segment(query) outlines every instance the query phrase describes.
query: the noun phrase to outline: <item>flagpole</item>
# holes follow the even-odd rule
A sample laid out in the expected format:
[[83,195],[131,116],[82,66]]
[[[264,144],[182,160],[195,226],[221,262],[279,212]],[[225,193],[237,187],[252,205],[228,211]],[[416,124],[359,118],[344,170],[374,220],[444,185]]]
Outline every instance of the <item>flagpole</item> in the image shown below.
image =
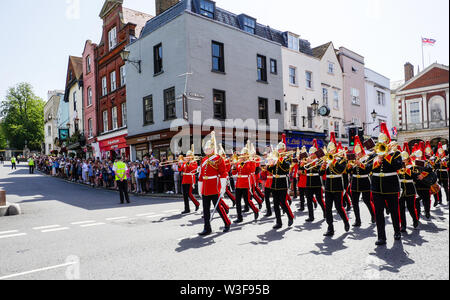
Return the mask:
[[421,37],[422,51],[422,56],[423,70],[425,69],[424,66],[424,50],[423,41],[423,37]]

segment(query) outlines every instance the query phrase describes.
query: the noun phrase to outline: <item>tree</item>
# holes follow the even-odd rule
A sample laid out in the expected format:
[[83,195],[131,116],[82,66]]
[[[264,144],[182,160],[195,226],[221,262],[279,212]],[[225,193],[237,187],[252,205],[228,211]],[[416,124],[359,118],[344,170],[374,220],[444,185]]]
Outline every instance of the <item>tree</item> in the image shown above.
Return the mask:
[[41,150],[41,145],[44,140],[44,110],[45,102],[39,97],[35,95],[31,85],[27,83],[21,83],[13,87],[9,88],[6,97],[1,105],[2,129],[4,136],[9,142],[11,148],[19,149],[23,149],[25,145],[25,141],[27,141],[27,145],[30,150]]
[[2,150],[6,149],[7,145],[6,137],[5,136],[3,132],[3,122],[0,121],[0,150]]

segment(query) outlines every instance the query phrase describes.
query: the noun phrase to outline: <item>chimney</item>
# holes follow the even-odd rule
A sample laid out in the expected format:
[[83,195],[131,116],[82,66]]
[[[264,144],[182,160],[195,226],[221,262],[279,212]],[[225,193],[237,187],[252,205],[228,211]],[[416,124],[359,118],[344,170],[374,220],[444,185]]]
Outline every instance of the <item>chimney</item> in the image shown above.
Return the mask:
[[407,62],[404,66],[405,78],[405,82],[407,82],[412,78],[414,77],[414,67],[411,63]]
[[161,14],[170,8],[175,5],[180,1],[178,0],[155,0],[156,12],[156,16],[157,16]]

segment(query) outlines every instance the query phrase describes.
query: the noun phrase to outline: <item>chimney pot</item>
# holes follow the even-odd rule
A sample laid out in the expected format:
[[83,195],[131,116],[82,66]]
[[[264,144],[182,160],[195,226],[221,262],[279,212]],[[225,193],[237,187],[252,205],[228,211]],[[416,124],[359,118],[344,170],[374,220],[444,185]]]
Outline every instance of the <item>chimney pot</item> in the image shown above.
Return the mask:
[[414,67],[411,63],[407,62],[404,66],[405,78],[405,82],[409,81],[410,79],[414,77]]
[[170,8],[175,5],[180,1],[178,0],[155,0],[156,13],[156,17],[157,16],[161,14]]

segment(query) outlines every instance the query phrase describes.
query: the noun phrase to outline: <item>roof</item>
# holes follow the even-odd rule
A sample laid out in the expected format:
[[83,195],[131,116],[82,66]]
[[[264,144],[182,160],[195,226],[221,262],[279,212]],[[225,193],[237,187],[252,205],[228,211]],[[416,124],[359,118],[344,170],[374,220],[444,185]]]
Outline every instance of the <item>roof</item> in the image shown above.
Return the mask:
[[[449,73],[449,68],[448,66],[436,63],[433,63],[421,72],[399,87],[397,88],[395,92],[400,92],[400,91],[423,87],[436,85],[438,83],[444,84],[448,84]],[[432,74],[433,69],[441,70],[440,74]],[[413,86],[413,83],[418,82],[421,77],[423,82],[418,83]]]
[[76,79],[80,79],[83,73],[83,61],[82,57],[69,56],[69,63],[71,63],[75,74]]
[[332,43],[333,42],[329,42],[327,43],[312,49],[312,55],[317,58],[322,59],[328,49]]
[[[140,38],[142,38],[168,23],[185,12],[192,13],[205,18],[207,18],[198,13],[196,6],[196,0],[181,0],[181,1],[164,12],[148,21],[141,33]],[[255,27],[255,35],[282,45],[287,47],[288,41],[287,32],[283,32],[272,28],[269,26],[261,24],[256,22]],[[221,8],[217,7],[215,9],[214,21],[242,30],[240,22],[243,18],[243,16],[252,17],[244,14],[237,15]],[[310,44],[307,40],[300,39],[300,51],[310,55],[312,55]]]
[[154,17],[148,14],[123,7],[122,10],[123,14],[122,19],[123,23],[126,24],[131,23],[136,25],[135,32],[136,37],[139,37],[143,28],[146,25],[147,21],[153,18]]

